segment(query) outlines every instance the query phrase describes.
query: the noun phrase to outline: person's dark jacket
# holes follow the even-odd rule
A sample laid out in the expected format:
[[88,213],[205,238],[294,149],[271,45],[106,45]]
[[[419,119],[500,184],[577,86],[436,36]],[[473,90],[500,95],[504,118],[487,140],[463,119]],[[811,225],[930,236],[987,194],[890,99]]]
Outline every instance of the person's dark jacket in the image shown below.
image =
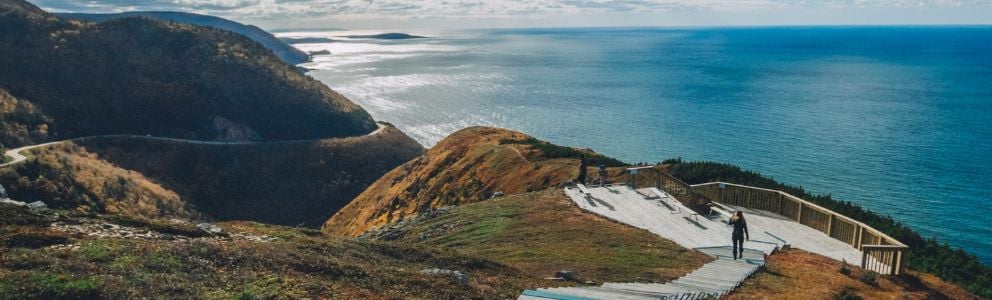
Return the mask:
[[742,217],[735,220],[732,219],[729,223],[733,228],[732,239],[742,239],[746,236],[749,240],[749,232],[748,232],[746,220]]

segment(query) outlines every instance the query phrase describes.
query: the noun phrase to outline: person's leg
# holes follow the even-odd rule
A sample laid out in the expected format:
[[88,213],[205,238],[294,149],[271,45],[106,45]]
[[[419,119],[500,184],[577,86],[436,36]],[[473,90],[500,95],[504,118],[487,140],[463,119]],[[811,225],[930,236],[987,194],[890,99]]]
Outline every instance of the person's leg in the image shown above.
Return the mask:
[[742,258],[743,258],[744,244],[744,239],[742,238],[740,238],[736,240],[736,243],[739,244],[735,246],[735,249],[738,249],[739,253],[738,251],[737,257]]
[[738,239],[735,237],[733,237],[732,240],[732,251],[733,257],[736,261],[737,257],[737,251]]

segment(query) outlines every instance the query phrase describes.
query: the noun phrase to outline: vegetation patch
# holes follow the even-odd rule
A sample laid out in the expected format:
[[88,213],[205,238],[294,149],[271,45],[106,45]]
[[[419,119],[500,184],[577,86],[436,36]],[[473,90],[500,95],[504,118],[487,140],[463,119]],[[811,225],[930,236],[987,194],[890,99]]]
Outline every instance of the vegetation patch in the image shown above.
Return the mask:
[[[316,230],[245,222],[219,223],[233,237],[176,240],[79,235],[71,245],[33,249],[17,248],[0,243],[0,299],[48,299],[139,298],[151,296],[184,299],[195,298],[224,299],[242,298],[263,299],[281,298],[388,299],[511,299],[540,279],[503,264],[451,251],[417,245],[359,241],[321,236]],[[101,224],[117,217],[93,216],[52,210],[42,214],[62,215],[58,222]],[[31,225],[4,225],[2,233],[34,231],[38,234],[57,234],[55,227]],[[467,280],[424,274],[420,271],[433,268],[455,270],[467,275]],[[264,241],[233,238],[244,235],[282,237]],[[174,230],[150,225],[148,230]],[[491,230],[487,226],[478,232]]]
[[500,144],[511,144],[528,145],[530,149],[535,150],[540,152],[544,158],[550,159],[559,158],[570,158],[577,159],[584,156],[588,165],[593,166],[604,165],[608,167],[617,167],[626,166],[627,164],[619,160],[596,153],[589,149],[577,149],[572,147],[562,146],[539,140],[533,137],[529,137],[522,139],[504,139],[500,140]]
[[[665,281],[679,277],[709,261],[709,256],[678,246],[649,232],[613,222],[585,212],[576,206],[560,191],[553,190],[513,195],[493,200],[450,208],[430,218],[421,218],[394,227],[395,234],[388,234],[401,243],[433,246],[456,250],[461,253],[493,260],[521,269],[534,276],[550,277],[560,270],[574,271],[584,279],[600,282]],[[558,283],[543,281],[542,285],[554,285]]]
[[[849,267],[849,275],[837,271],[842,263],[826,257],[796,249],[789,249],[769,256],[764,268],[743,282],[742,286],[727,298],[732,299],[907,299],[978,299],[960,287],[948,284],[931,275],[912,272],[900,276],[865,275],[874,273],[854,266]],[[867,283],[860,278],[871,276],[875,279],[873,284]]]
[[64,234],[46,231],[33,228],[25,228],[11,234],[3,234],[4,244],[10,248],[27,248],[34,249],[57,245],[67,244],[71,242],[70,238]]
[[100,282],[94,278],[82,275],[58,275],[46,272],[15,272],[0,275],[0,297],[12,299],[92,299],[101,297],[100,288]]

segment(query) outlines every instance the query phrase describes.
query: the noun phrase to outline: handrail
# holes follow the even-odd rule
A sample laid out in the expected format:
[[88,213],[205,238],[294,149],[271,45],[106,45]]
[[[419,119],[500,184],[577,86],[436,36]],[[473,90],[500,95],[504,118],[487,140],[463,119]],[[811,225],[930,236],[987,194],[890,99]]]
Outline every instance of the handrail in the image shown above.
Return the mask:
[[[862,251],[863,258],[861,263],[863,268],[885,274],[900,274],[904,265],[905,252],[908,246],[884,233],[863,223],[806,200],[781,191],[723,182],[711,182],[701,184],[691,185],[692,191],[701,193],[716,202],[735,202],[727,203],[762,210],[768,210],[787,217],[826,234],[832,238],[842,241]],[[712,188],[719,186],[719,191]]]
[[710,182],[708,183],[689,185],[693,188],[705,186],[722,184],[731,186],[777,193],[790,198],[795,201],[803,203],[803,206],[815,209],[821,212],[835,215],[835,217],[843,219],[843,220],[860,226],[874,234],[881,236],[896,246],[908,247],[908,246],[882,232],[877,230],[862,222],[853,219],[844,215],[840,214],[811,202],[782,191],[736,184],[723,182]]

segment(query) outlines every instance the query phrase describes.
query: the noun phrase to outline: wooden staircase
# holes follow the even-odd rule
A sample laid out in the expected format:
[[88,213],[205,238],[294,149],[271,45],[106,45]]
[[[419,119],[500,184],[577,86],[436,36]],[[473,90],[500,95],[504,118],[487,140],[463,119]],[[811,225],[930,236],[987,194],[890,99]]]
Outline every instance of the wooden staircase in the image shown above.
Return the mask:
[[526,300],[537,300],[554,299],[567,300],[590,299],[620,299],[635,300],[658,299],[693,299],[718,298],[734,290],[748,277],[765,264],[764,254],[761,250],[745,249],[743,258],[735,260],[732,256],[730,247],[708,247],[695,249],[715,258],[712,262],[708,263],[686,275],[668,283],[605,283],[601,286],[545,288],[524,291],[517,299]]

